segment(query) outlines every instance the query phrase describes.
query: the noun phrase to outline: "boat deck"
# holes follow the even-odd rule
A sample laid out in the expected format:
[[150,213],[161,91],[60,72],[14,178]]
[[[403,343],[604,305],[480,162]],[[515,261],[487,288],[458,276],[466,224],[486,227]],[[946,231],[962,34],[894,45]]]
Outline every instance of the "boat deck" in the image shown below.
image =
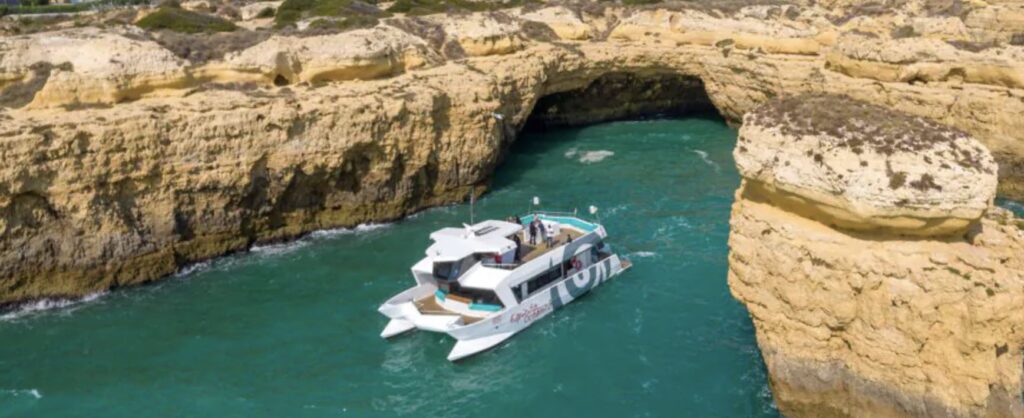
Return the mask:
[[521,249],[522,249],[522,263],[530,261],[544,254],[553,249],[565,244],[570,239],[575,240],[583,236],[583,234],[574,230],[563,229],[559,235],[553,239],[554,246],[549,247],[541,239],[537,245],[528,245],[528,238],[524,238]]
[[464,324],[471,324],[483,319],[483,318],[467,316],[448,310],[437,304],[435,296],[431,294],[414,301],[414,305],[421,314],[430,315],[450,315],[461,316]]

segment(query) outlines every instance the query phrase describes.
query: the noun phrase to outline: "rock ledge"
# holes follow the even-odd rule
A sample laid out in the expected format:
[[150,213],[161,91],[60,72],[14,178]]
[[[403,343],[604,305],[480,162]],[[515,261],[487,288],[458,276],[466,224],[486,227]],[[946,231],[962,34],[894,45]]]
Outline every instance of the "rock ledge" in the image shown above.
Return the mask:
[[848,229],[867,230],[881,228],[904,234],[927,235],[961,233],[978,220],[992,203],[996,193],[998,168],[990,152],[968,134],[923,118],[833,95],[803,95],[772,102],[746,115],[734,155],[741,175],[749,181],[749,192],[772,198],[774,204],[824,223]]

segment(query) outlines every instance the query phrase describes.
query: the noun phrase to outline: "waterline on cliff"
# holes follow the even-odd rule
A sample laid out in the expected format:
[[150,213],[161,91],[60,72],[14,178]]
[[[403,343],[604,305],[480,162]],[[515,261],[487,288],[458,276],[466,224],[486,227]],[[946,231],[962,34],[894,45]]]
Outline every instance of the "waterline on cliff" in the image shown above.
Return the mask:
[[343,235],[367,233],[391,226],[393,223],[371,223],[367,224],[360,224],[353,228],[339,228],[314,231],[296,240],[292,241],[261,245],[256,245],[250,248],[250,253],[267,256],[272,256],[286,254],[312,244],[319,240]]
[[108,294],[108,291],[101,291],[84,296],[80,298],[52,298],[42,299],[17,306],[12,310],[0,315],[0,321],[15,321],[30,316],[56,310],[63,310],[63,313],[69,313],[80,307],[84,304],[95,301]]
[[[269,258],[289,254],[320,241],[346,235],[355,235],[368,233],[391,227],[395,223],[368,223],[349,228],[336,228],[313,231],[297,239],[283,242],[253,246],[245,253],[235,256],[220,257],[187,265],[178,270],[172,277],[179,278],[187,277],[216,268],[229,268],[235,265],[238,261],[245,260],[249,255],[258,258]],[[408,219],[417,215],[411,215]]]

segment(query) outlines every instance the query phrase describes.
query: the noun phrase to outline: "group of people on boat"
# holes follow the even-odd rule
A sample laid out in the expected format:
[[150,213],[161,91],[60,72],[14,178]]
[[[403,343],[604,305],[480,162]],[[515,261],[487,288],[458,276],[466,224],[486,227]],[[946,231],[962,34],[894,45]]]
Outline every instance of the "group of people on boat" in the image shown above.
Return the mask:
[[[533,214],[531,222],[524,226],[528,243],[532,246],[536,246],[542,241],[549,248],[556,246],[555,239],[556,232],[552,227],[545,225],[537,214]],[[514,263],[518,263],[522,261],[523,251],[523,244],[519,234],[514,234],[511,238],[516,246]],[[522,220],[517,216],[510,216],[507,220],[508,222],[522,225]],[[570,235],[567,239],[570,243],[572,239]]]

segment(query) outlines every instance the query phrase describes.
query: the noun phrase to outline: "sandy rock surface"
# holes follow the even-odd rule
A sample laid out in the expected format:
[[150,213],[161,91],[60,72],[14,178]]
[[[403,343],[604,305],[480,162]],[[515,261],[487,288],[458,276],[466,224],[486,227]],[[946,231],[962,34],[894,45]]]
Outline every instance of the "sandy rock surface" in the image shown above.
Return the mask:
[[299,38],[283,36],[273,37],[252,47],[226,57],[224,64],[214,63],[199,71],[206,74],[215,74],[214,80],[228,82],[251,81],[264,83],[289,84],[300,82],[321,82],[355,80],[368,80],[387,77],[439,62],[440,58],[422,40],[395,28],[381,25],[373,28],[356,30],[337,34]]
[[[166,126],[136,127],[140,136],[155,155],[166,155],[165,129],[209,132],[209,141],[232,137],[244,123],[234,118],[204,126],[178,113],[183,109],[281,107],[292,101],[318,116],[347,112],[347,104],[315,105],[323,96],[362,94],[382,102],[413,100],[413,96],[393,96],[397,85],[436,85],[439,110],[462,105],[505,109],[502,138],[512,138],[542,95],[581,90],[599,77],[616,73],[633,75],[632,81],[618,85],[650,89],[645,83],[668,76],[682,77],[686,92],[704,90],[714,107],[727,119],[738,124],[745,113],[773,97],[813,91],[840,94],[951,125],[971,135],[992,152],[999,165],[999,189],[1010,196],[1024,196],[1024,117],[1024,91],[1016,88],[1020,47],[1005,44],[976,52],[962,50],[934,37],[900,39],[870,38],[848,27],[867,28],[864,16],[838,25],[835,16],[846,12],[805,6],[743,7],[735,10],[586,8],[574,9],[558,6],[465,15],[391,18],[372,28],[315,36],[277,35],[204,63],[181,59],[135,28],[81,29],[0,38],[0,118],[5,129],[0,144],[11,161],[32,161],[31,152],[14,152],[12,147],[64,138],[69,141],[83,131],[116,129],[118,124],[144,117],[163,120]],[[18,174],[25,164],[13,163],[4,180],[11,186],[27,181],[60,221],[46,227],[71,237],[64,250],[23,253],[10,235],[1,240],[19,262],[7,265],[7,301],[50,295],[74,295],[104,287],[106,270],[88,266],[116,265],[156,251],[128,247],[83,258],[77,253],[88,244],[81,232],[112,221],[118,211],[110,200],[87,198],[91,205],[74,204],[65,194],[71,189],[96,190],[96,184],[110,184],[106,174],[75,175],[73,187],[60,187],[47,172],[62,169],[35,167],[32,174]],[[144,220],[124,226],[168,254],[175,252],[173,242],[196,240],[202,237],[152,227]],[[917,18],[942,19],[901,9],[870,18],[879,27],[907,24]],[[180,255],[149,273],[125,274],[138,281],[154,278],[196,258]],[[80,286],[47,287],[50,270],[90,278]],[[375,121],[357,131],[379,142],[394,134]],[[464,123],[449,115],[444,123],[419,128],[452,136],[449,127]],[[483,183],[490,173],[482,168],[469,177],[460,170],[461,186]],[[61,152],[51,163],[58,167],[77,165],[81,156]],[[599,120],[601,115],[622,115],[622,111],[596,109],[576,120]],[[500,160],[501,146],[489,141],[483,160]],[[0,201],[9,202],[24,189],[12,186],[0,191]],[[18,225],[20,210],[8,203],[5,222]],[[48,246],[42,236],[27,228],[25,242]],[[246,191],[226,185],[220,189],[238,202]],[[459,82],[432,84],[438,70]],[[179,216],[181,223],[198,226],[209,219]],[[189,194],[185,179],[165,186]],[[255,130],[250,140],[258,142],[271,138],[267,132]],[[297,132],[304,123],[299,116],[284,124]],[[683,103],[652,91],[649,97],[668,103]],[[214,239],[233,242],[241,238],[225,233]],[[134,197],[143,191],[129,188],[117,192]],[[128,154],[127,161],[148,161],[146,157]],[[636,102],[631,109],[652,109],[652,105]],[[38,281],[14,280],[31,273]],[[103,143],[93,138],[87,142],[95,148]],[[341,221],[317,227],[345,226]]]
[[964,132],[924,119],[877,106],[859,103],[845,96],[804,95],[773,102],[746,115],[734,155],[740,174],[751,183],[777,196],[786,196],[774,203],[826,223],[857,229],[883,229],[887,231],[919,235],[961,234],[992,205],[997,185],[997,165],[987,149]]
[[[841,97],[805,96],[776,101],[747,114],[734,155],[743,179],[732,210],[730,226],[729,285],[733,295],[749,309],[780,411],[788,416],[887,417],[1019,417],[1024,411],[1021,394],[1024,311],[1018,309],[1024,302],[1024,229],[1009,211],[991,206],[995,183],[991,158],[979,144],[960,132],[917,118],[876,117],[881,109]],[[826,108],[840,117],[831,123],[809,122],[814,109]],[[928,181],[915,187],[910,179],[927,175]]]

